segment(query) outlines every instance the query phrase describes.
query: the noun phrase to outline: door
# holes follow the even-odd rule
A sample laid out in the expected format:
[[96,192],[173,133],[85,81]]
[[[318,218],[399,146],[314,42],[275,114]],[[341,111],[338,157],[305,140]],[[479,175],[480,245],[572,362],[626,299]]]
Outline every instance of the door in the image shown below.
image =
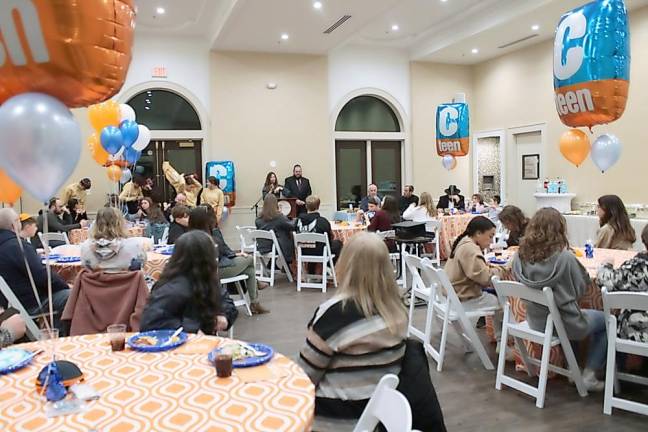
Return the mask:
[[172,186],[165,178],[162,169],[162,163],[167,160],[178,172],[187,174],[194,173],[200,182],[202,178],[202,161],[201,140],[157,140],[151,142],[143,152],[138,164],[143,168],[143,175],[148,178],[152,178],[154,182],[154,187],[157,192],[156,200],[162,200],[169,202],[174,198],[176,193]]
[[379,196],[383,197],[387,195],[391,195],[398,199],[401,193],[401,141],[371,141],[371,164],[372,182],[378,186],[378,192]]
[[338,209],[348,208],[351,203],[355,207],[358,207],[360,200],[366,195],[367,185],[367,146],[366,141],[342,141],[338,140],[336,143],[336,184],[338,205]]
[[[534,196],[538,182],[544,180],[544,166],[545,162],[542,141],[542,136],[540,131],[536,131],[527,133],[513,134],[514,147],[510,150],[513,152],[512,163],[508,164],[507,172],[510,180],[511,191],[508,202],[518,206],[523,210],[526,215],[530,217],[535,211],[537,206]],[[523,179],[523,156],[527,155],[539,155],[539,180],[527,180]]]

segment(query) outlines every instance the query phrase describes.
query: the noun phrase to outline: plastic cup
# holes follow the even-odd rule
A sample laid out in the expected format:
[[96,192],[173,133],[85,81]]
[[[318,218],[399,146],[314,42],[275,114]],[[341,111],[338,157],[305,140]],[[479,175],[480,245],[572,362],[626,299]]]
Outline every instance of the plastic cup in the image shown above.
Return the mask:
[[217,376],[220,378],[229,378],[232,374],[233,365],[232,367],[233,360],[231,354],[217,354],[214,363],[216,370]]
[[112,351],[115,352],[119,351],[123,351],[125,347],[125,340],[126,324],[114,324],[107,327],[107,331]]

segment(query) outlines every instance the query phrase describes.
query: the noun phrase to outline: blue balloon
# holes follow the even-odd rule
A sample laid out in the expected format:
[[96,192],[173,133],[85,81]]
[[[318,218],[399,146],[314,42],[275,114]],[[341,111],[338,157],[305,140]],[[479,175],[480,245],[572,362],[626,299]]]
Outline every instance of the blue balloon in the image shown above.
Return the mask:
[[124,150],[123,157],[130,165],[134,164],[138,161],[141,156],[141,152],[133,149],[134,148],[130,147]]
[[102,131],[100,137],[101,145],[109,154],[113,155],[117,153],[121,148],[124,144],[123,136],[119,128],[112,126],[106,126]]
[[136,141],[139,135],[139,129],[138,125],[135,121],[129,120],[125,120],[121,122],[121,123],[119,128],[122,134],[123,140],[123,145],[127,148],[131,147]]

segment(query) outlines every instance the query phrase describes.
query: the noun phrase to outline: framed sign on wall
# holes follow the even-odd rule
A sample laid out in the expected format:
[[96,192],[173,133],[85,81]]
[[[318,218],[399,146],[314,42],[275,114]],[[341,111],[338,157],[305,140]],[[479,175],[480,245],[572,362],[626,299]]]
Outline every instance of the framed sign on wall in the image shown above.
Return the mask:
[[522,155],[522,180],[539,180],[540,162],[540,154],[530,154],[528,155]]

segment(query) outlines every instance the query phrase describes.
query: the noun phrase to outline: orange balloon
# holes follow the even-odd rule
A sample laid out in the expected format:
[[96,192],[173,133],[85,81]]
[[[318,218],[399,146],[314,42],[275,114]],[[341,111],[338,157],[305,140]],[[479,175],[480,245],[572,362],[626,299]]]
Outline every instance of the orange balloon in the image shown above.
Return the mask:
[[8,19],[3,20],[2,35],[4,45],[0,51],[7,54],[0,63],[0,104],[10,97],[27,92],[42,92],[57,98],[69,107],[83,107],[109,99],[121,89],[131,62],[135,20],[134,0],[34,0],[20,2],[0,1],[0,16]]
[[588,136],[582,131],[578,129],[570,129],[562,134],[560,138],[560,152],[566,159],[578,167],[588,156],[590,152],[591,146]]
[[108,178],[114,182],[116,182],[120,180],[122,175],[122,170],[119,166],[115,165],[112,165],[107,168],[107,174]]
[[120,113],[119,104],[113,100],[108,100],[108,101],[90,106],[88,110],[90,123],[97,133],[99,135],[106,126],[113,126],[118,127],[120,122]]
[[109,159],[109,155],[103,148],[100,143],[99,137],[95,132],[88,137],[87,144],[90,150],[91,154],[93,158],[98,164],[103,166],[107,163]]
[[0,170],[0,202],[7,204],[13,205],[20,197],[22,193],[22,189],[2,170]]

